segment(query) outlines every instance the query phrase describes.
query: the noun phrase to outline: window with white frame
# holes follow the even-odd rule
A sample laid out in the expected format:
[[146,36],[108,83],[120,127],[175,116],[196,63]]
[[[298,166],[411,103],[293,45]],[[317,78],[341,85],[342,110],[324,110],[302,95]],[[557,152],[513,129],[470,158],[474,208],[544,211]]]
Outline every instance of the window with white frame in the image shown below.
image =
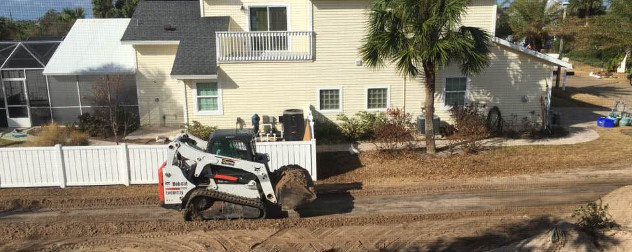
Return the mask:
[[465,105],[466,101],[467,77],[455,77],[451,78],[445,78],[445,106],[461,106]]
[[[250,31],[288,31],[288,25],[287,8],[283,6],[254,6],[249,8]],[[288,49],[288,39],[287,35],[268,35],[258,36],[251,38],[251,42],[252,50],[257,51],[283,51]]]
[[287,8],[282,6],[254,6],[249,8],[250,27],[250,31],[287,31],[288,25]]
[[383,110],[388,108],[389,95],[389,91],[388,88],[384,87],[379,87],[381,88],[367,88],[367,109],[370,110]]
[[340,111],[341,109],[341,89],[337,88],[334,88],[330,89],[319,89],[319,110],[324,111]]
[[216,113],[220,111],[221,107],[221,100],[219,84],[216,82],[200,82],[196,84],[196,89],[195,93],[196,95],[197,111],[199,112]]

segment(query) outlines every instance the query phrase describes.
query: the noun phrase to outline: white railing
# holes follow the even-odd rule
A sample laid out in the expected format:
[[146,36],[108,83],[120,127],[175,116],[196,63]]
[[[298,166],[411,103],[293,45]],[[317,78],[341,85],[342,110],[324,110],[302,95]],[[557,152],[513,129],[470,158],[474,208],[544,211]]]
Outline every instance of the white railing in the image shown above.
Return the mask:
[[216,32],[217,50],[217,56],[218,62],[260,61],[288,61],[313,60],[313,32],[305,31],[268,31],[266,32]]
[[[156,184],[158,180],[157,168],[167,159],[167,145],[132,145],[122,144],[117,146],[87,146],[63,147],[59,145],[51,147],[0,148],[0,188],[21,187],[41,187],[58,186],[63,188],[68,186],[113,185],[120,184],[124,185],[137,184]],[[307,169],[314,181],[316,178],[316,143],[313,138],[312,141],[265,142],[257,143],[257,152],[269,154],[270,159],[269,166],[272,171],[284,165],[297,164]]]

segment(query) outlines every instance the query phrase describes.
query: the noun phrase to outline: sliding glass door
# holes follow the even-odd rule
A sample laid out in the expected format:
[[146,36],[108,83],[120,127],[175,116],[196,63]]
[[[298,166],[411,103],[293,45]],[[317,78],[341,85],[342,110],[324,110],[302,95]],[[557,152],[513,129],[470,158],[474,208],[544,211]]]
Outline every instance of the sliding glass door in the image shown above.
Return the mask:
[[[265,6],[261,7],[251,7],[249,16],[250,20],[250,31],[255,32],[263,32],[286,31],[288,27],[287,8],[285,7],[280,7]],[[284,34],[276,34],[273,33],[265,35],[252,37],[252,49],[255,51],[286,51],[288,48],[288,37]]]

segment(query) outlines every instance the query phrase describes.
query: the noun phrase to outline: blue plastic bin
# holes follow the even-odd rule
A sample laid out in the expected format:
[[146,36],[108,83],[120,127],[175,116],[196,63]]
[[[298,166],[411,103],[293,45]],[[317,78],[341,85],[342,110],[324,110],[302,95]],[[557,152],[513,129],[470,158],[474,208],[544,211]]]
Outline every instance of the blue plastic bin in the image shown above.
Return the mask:
[[615,125],[615,119],[607,117],[599,117],[597,121],[597,126],[607,128],[613,128]]

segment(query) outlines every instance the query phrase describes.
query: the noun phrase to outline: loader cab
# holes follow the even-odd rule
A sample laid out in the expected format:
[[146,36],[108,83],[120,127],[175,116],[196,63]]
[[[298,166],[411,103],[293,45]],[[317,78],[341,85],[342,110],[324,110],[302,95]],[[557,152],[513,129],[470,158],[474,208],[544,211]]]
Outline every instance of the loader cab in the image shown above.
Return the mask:
[[244,160],[253,161],[261,163],[268,163],[267,155],[263,154],[257,154],[256,151],[254,135],[249,131],[226,129],[218,129],[211,134],[208,141],[207,152],[213,154]]

